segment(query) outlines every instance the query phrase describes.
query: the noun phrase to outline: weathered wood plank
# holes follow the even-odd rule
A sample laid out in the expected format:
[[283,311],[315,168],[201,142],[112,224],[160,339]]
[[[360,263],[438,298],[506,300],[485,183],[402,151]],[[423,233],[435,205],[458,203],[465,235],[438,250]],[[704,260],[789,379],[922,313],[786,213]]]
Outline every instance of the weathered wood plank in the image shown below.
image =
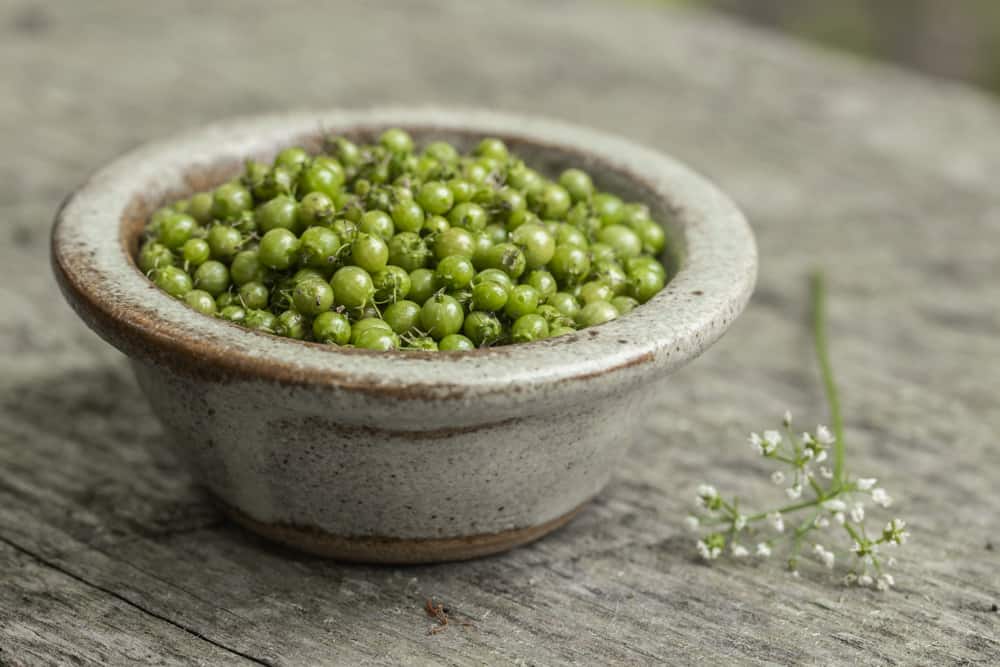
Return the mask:
[[[0,419],[0,658],[13,664],[83,663],[476,664],[810,663],[907,664],[994,663],[1000,661],[1000,565],[998,527],[1000,336],[999,238],[1000,106],[976,92],[804,48],[712,16],[603,3],[517,2],[494,8],[459,1],[395,3],[200,3],[187,12],[111,0],[57,5],[0,2],[0,139],[0,223],[9,243],[0,247]],[[225,523],[166,450],[162,434],[120,357],[82,327],[60,300],[44,266],[48,222],[61,197],[92,168],[138,142],[226,115],[303,106],[360,105],[395,101],[473,104],[550,114],[617,132],[672,152],[716,178],[746,209],[758,234],[763,264],[755,301],[724,341],[679,375],[648,435],[624,459],[615,483],[572,524],[547,540],[504,556],[470,563],[401,569],[338,565],[277,550]],[[878,471],[914,530],[898,571],[899,592],[886,595],[844,589],[822,572],[791,580],[776,564],[706,567],[695,560],[679,521],[693,487],[705,477],[741,492],[751,489],[761,468],[745,454],[744,433],[778,419],[786,405],[808,422],[824,417],[805,324],[805,273],[817,263],[830,268],[832,337],[857,471]],[[459,623],[432,637],[422,607],[427,596],[446,603]]]

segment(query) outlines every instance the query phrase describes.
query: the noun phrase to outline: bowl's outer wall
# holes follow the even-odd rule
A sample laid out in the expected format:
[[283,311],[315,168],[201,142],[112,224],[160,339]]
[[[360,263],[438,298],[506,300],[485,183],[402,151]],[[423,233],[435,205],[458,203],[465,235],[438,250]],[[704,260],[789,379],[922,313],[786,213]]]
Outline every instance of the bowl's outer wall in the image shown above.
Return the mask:
[[311,400],[298,389],[262,383],[198,381],[171,373],[168,369],[137,362],[134,366],[137,378],[185,461],[215,496],[259,522],[316,528],[336,536],[434,539],[496,533],[541,524],[566,514],[601,490],[642,423],[641,416],[648,404],[629,391],[597,401],[543,409],[534,414],[494,421],[473,403],[452,405],[449,409],[467,411],[480,426],[427,431],[399,429],[396,417],[413,409],[407,402],[371,401],[360,419],[357,409],[344,403]]

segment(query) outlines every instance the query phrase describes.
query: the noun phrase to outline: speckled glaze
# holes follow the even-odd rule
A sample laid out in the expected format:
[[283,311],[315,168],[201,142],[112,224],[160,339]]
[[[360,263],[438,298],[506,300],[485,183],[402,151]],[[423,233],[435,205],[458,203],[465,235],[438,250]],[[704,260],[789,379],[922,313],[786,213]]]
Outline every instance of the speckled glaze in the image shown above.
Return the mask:
[[[138,149],[102,169],[66,201],[57,216],[52,239],[53,268],[68,301],[92,329],[132,358],[138,379],[184,461],[237,521],[272,539],[319,554],[360,561],[421,562],[467,558],[509,549],[557,528],[602,489],[655,398],[668,387],[670,372],[692,359],[723,334],[748,301],[756,276],[756,250],[751,231],[739,211],[717,188],[673,159],[615,137],[552,121],[484,111],[381,109],[287,114],[233,120]],[[298,342],[248,330],[198,314],[154,287],[132,261],[145,218],[161,203],[222,182],[238,171],[246,158],[269,159],[284,146],[299,143],[315,149],[327,131],[367,141],[388,126],[403,126],[420,142],[444,138],[466,149],[485,134],[501,137],[530,163],[551,175],[571,164],[590,170],[599,186],[644,202],[669,229],[672,280],[659,295],[624,318],[570,335],[538,342],[463,353],[371,352]]]

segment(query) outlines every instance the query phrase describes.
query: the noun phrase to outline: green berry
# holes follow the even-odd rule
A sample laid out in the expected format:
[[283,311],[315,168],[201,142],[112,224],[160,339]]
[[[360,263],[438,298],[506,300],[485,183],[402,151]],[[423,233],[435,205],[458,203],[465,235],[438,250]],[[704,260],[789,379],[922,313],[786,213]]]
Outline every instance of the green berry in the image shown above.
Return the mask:
[[474,350],[476,347],[472,341],[467,337],[458,333],[448,335],[441,339],[438,344],[439,350],[446,351],[461,351]]
[[172,266],[166,266],[155,269],[153,276],[153,281],[158,287],[172,296],[180,299],[193,289],[192,278],[182,269]]
[[549,327],[547,321],[541,316],[537,314],[526,314],[516,319],[510,331],[513,342],[529,342],[546,338],[549,334]]
[[282,270],[287,269],[295,263],[299,250],[300,242],[294,233],[285,228],[276,228],[266,233],[260,241],[259,251],[259,260],[264,266],[274,269]]
[[334,293],[334,301],[336,305],[351,309],[359,309],[372,302],[374,295],[374,288],[371,277],[365,269],[355,266],[346,266],[337,270],[333,276],[331,283]]
[[437,294],[425,302],[421,311],[421,324],[423,329],[436,340],[440,340],[450,334],[457,333],[461,330],[464,319],[464,313],[461,304],[451,296],[444,294]]
[[337,312],[327,311],[319,315],[314,319],[312,327],[313,336],[317,341],[329,344],[345,345],[350,342],[352,328],[347,317]]
[[202,290],[193,289],[185,294],[183,298],[186,304],[193,309],[205,315],[214,315],[217,310],[216,301],[209,293]]

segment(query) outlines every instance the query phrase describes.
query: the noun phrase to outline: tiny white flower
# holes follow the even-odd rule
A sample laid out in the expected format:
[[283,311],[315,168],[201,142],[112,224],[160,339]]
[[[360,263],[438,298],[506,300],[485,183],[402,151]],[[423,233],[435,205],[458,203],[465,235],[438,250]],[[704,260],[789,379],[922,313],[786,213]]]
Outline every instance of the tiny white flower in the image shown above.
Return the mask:
[[882,574],[877,578],[876,582],[876,586],[877,590],[881,591],[885,591],[894,585],[894,580],[892,576],[888,574]]
[[893,557],[889,557],[885,562],[885,563],[887,567],[891,567],[895,566],[897,562],[895,558]]
[[797,570],[792,570],[791,573],[790,573],[793,578],[799,578],[800,576],[800,574],[798,570],[796,569]]
[[734,520],[733,526],[736,531],[739,531],[746,527],[747,523],[747,516],[740,514]]
[[819,516],[814,520],[814,525],[818,528],[825,528],[829,526],[829,521],[827,517],[823,516]]
[[862,491],[866,491],[870,490],[874,487],[877,482],[877,478],[859,478],[856,483],[858,490]]
[[772,552],[770,546],[765,543],[758,543],[756,546],[756,555],[763,558],[766,558],[770,556]]
[[749,551],[743,546],[739,544],[733,544],[731,548],[732,553],[733,557],[738,558],[743,558],[749,556]]
[[687,515],[684,520],[685,525],[689,530],[694,531],[698,530],[700,526],[700,522],[697,516]]
[[858,577],[858,585],[866,587],[872,585],[873,581],[872,577],[867,574],[863,574]]
[[846,515],[842,512],[838,512],[833,515],[836,522],[840,525],[844,525],[846,522]]
[[783,532],[785,527],[782,515],[778,512],[774,512],[767,515],[768,520],[771,522],[776,532]]
[[699,554],[703,559],[707,560],[711,560],[711,553],[706,543],[702,540],[698,540],[696,543],[696,547]]
[[816,455],[815,460],[817,463],[821,463],[827,460],[828,456],[828,451],[824,449],[819,451]]
[[864,505],[861,503],[856,503],[852,508],[850,514],[852,521],[856,523],[860,523],[864,520],[865,514]]
[[847,505],[843,500],[834,498],[826,501],[822,505],[824,509],[833,512],[842,512],[847,509]]
[[821,544],[814,544],[814,551],[821,561],[827,568],[832,569],[834,566],[835,560],[835,556],[833,552],[825,549]]
[[765,430],[763,436],[763,440],[767,443],[773,446],[779,445],[782,441],[782,437],[779,431],[775,430]]
[[889,507],[892,503],[892,499],[885,490],[884,488],[876,487],[871,492],[872,499],[874,503],[885,508]]
[[820,472],[821,476],[827,479],[831,479],[833,476],[832,470],[825,466],[820,466]]
[[806,460],[810,460],[815,456],[815,452],[811,449],[807,448],[807,449],[803,450],[802,454],[803,456]]
[[752,432],[749,437],[748,440],[754,452],[759,455],[764,455],[764,444],[762,439],[758,433]]
[[701,484],[697,489],[697,502],[700,507],[707,508],[718,498],[718,493],[715,487],[707,484]]
[[779,471],[774,471],[771,475],[772,482],[776,485],[782,485],[785,480],[785,476],[782,471],[778,470]]
[[820,444],[827,445],[833,444],[836,441],[834,436],[827,426],[823,425],[818,425],[816,431],[816,439]]
[[910,535],[905,529],[906,523],[902,519],[894,518],[885,527],[883,533],[883,538],[891,545],[903,544]]
[[801,439],[803,444],[807,445],[812,444],[815,442],[811,433],[805,432],[801,433]]
[[792,415],[790,411],[786,409],[784,413],[783,420],[783,424],[785,428],[790,427],[792,422]]
[[786,496],[790,499],[794,500],[800,498],[802,494],[802,488],[801,484],[797,484],[793,486],[785,489]]

